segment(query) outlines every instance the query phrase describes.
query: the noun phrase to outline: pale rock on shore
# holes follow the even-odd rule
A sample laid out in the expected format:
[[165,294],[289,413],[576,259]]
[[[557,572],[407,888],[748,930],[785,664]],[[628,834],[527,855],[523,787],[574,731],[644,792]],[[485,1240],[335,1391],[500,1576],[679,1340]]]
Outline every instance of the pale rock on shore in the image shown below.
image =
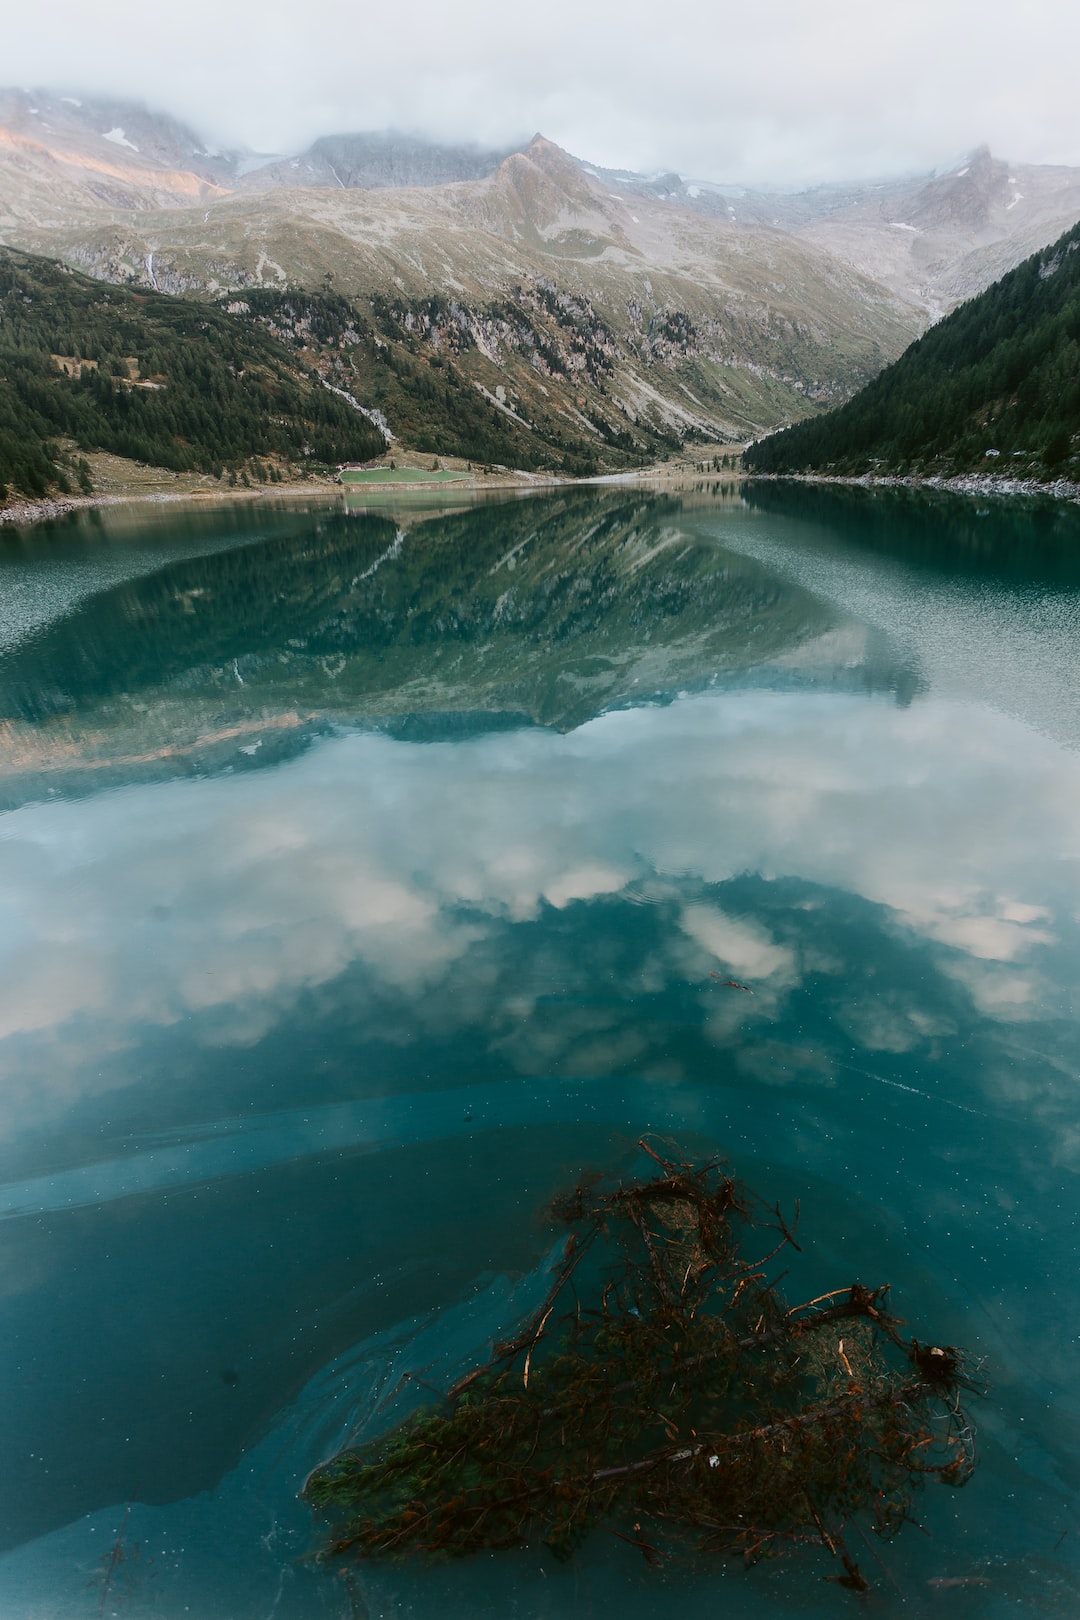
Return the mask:
[[845,476],[818,474],[762,474],[752,472],[745,475],[755,481],[775,481],[838,485],[867,488],[885,487],[926,488],[965,494],[1007,496],[1044,496],[1080,503],[1080,484],[1064,479],[1051,482],[1002,476],[971,474],[951,477],[908,475],[873,475]]

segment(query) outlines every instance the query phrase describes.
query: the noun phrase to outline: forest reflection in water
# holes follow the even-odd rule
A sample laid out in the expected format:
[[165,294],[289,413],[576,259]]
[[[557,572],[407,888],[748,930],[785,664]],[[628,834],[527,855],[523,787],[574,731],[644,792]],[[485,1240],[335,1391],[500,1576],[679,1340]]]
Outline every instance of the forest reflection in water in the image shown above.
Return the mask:
[[[341,1613],[341,1582],[301,1561],[310,1529],[295,1494],[306,1472],[351,1430],[390,1422],[403,1371],[445,1383],[544,1286],[546,1200],[588,1165],[617,1165],[646,1128],[723,1152],[768,1197],[801,1198],[812,1242],[802,1279],[892,1281],[898,1308],[987,1358],[993,1394],[977,1409],[984,1463],[963,1494],[928,1493],[924,1537],[883,1549],[882,1612],[1073,1613],[1079,1444],[1070,1378],[1080,1311],[1073,1275],[1078,1157],[1076,1008],[1080,763],[1048,728],[936,675],[934,637],[978,620],[1021,662],[1032,589],[1055,596],[1030,660],[1065,687],[1078,594],[1065,560],[1011,582],[992,546],[976,561],[915,551],[910,507],[895,507],[895,538],[826,511],[619,491],[575,492],[445,512],[205,515],[213,546],[230,523],[242,545],[162,557],[10,635],[0,674],[7,755],[0,851],[5,901],[0,984],[0,1257],[9,1388],[0,1583],[5,1613],[96,1614],[95,1560],[120,1523],[147,1560],[118,1590],[122,1615]],[[372,1614],[550,1614],[714,1612],[718,1589],[737,1615],[816,1613],[837,1603],[818,1572],[649,1572],[603,1537],[564,1571],[534,1553],[442,1571],[362,1570],[352,1587]],[[8,554],[34,601],[26,543]],[[860,612],[876,576],[887,615]],[[1004,550],[1028,542],[998,516]],[[933,532],[934,506],[916,512],[917,535]]]
[[[567,730],[614,706],[642,703],[775,664],[775,682],[791,684],[840,620],[825,602],[686,524],[683,500],[638,492],[588,490],[429,514],[421,503],[398,512],[328,511],[286,531],[173,562],[102,591],[20,640],[0,665],[0,713],[10,762],[7,793],[40,791],[51,771],[100,782],[103,772],[167,774],[243,761],[242,747],[289,752],[327,724],[381,723],[409,735],[504,727],[526,720]],[[882,639],[848,623],[847,682],[910,692],[914,675],[894,662]],[[815,675],[837,662],[836,649],[825,642]]]

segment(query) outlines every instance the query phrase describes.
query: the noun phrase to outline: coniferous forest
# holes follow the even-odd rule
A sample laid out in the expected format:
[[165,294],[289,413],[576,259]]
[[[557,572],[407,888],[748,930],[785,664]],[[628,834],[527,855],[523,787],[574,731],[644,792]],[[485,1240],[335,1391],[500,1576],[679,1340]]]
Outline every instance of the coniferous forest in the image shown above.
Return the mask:
[[302,362],[256,324],[239,321],[222,309],[181,298],[96,282],[53,262],[0,248],[0,500],[11,491],[34,497],[89,484],[89,468],[78,452],[102,450],[154,466],[219,475],[227,471],[263,479],[280,476],[281,466],[318,467],[380,454],[384,437],[364,416],[318,381]]
[[844,406],[766,437],[747,449],[743,461],[749,470],[765,473],[824,472],[839,474],[958,474],[980,471],[1025,478],[1080,477],[1080,224],[943,319]]

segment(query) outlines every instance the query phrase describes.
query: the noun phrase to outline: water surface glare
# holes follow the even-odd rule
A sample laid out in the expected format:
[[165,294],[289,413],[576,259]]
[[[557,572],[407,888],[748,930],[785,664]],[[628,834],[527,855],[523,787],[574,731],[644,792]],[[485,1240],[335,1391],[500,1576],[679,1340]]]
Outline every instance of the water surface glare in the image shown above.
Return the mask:
[[552,1620],[583,1617],[818,1616],[851,1604],[818,1562],[645,1568],[628,1545],[598,1531],[567,1566],[536,1549],[436,1567],[363,1565],[343,1577],[312,1562],[313,1526],[296,1494],[310,1469],[350,1437],[378,1433],[406,1409],[407,1371],[445,1387],[545,1293],[554,1234],[542,1211],[585,1168],[621,1165],[645,1129],[724,1155],[768,1199],[801,1200],[805,1247],[792,1293],[887,1280],[911,1329],[983,1355],[991,1392],[974,1406],[981,1465],[965,1490],[924,1492],[918,1529],[860,1554],[881,1616],[1072,1616],[1080,1610],[1080,1290],[1077,1285],[1080,890],[1080,516],[1055,507],[751,485],[745,494],[585,489],[487,501],[381,494],[367,506],[261,506],[84,517],[0,537],[0,1345],[4,1471],[0,1480],[0,1615],[5,1620],[307,1620],[321,1616]]

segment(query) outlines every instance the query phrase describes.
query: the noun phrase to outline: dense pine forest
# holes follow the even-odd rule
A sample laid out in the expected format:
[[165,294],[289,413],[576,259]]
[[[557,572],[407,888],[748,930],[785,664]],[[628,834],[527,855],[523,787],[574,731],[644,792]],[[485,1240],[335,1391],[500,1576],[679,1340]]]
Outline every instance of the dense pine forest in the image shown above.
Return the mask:
[[838,474],[958,474],[978,471],[1027,478],[1080,478],[1080,224],[941,321],[843,407],[773,434],[750,447],[743,460],[748,469],[762,473],[823,472]]
[[262,480],[279,478],[285,468],[327,466],[381,454],[385,442],[377,429],[349,403],[327,389],[299,359],[257,324],[243,321],[212,305],[97,282],[44,259],[0,248],[0,501],[13,492],[33,497],[90,485],[89,467],[79,452],[102,450],[157,467]]

